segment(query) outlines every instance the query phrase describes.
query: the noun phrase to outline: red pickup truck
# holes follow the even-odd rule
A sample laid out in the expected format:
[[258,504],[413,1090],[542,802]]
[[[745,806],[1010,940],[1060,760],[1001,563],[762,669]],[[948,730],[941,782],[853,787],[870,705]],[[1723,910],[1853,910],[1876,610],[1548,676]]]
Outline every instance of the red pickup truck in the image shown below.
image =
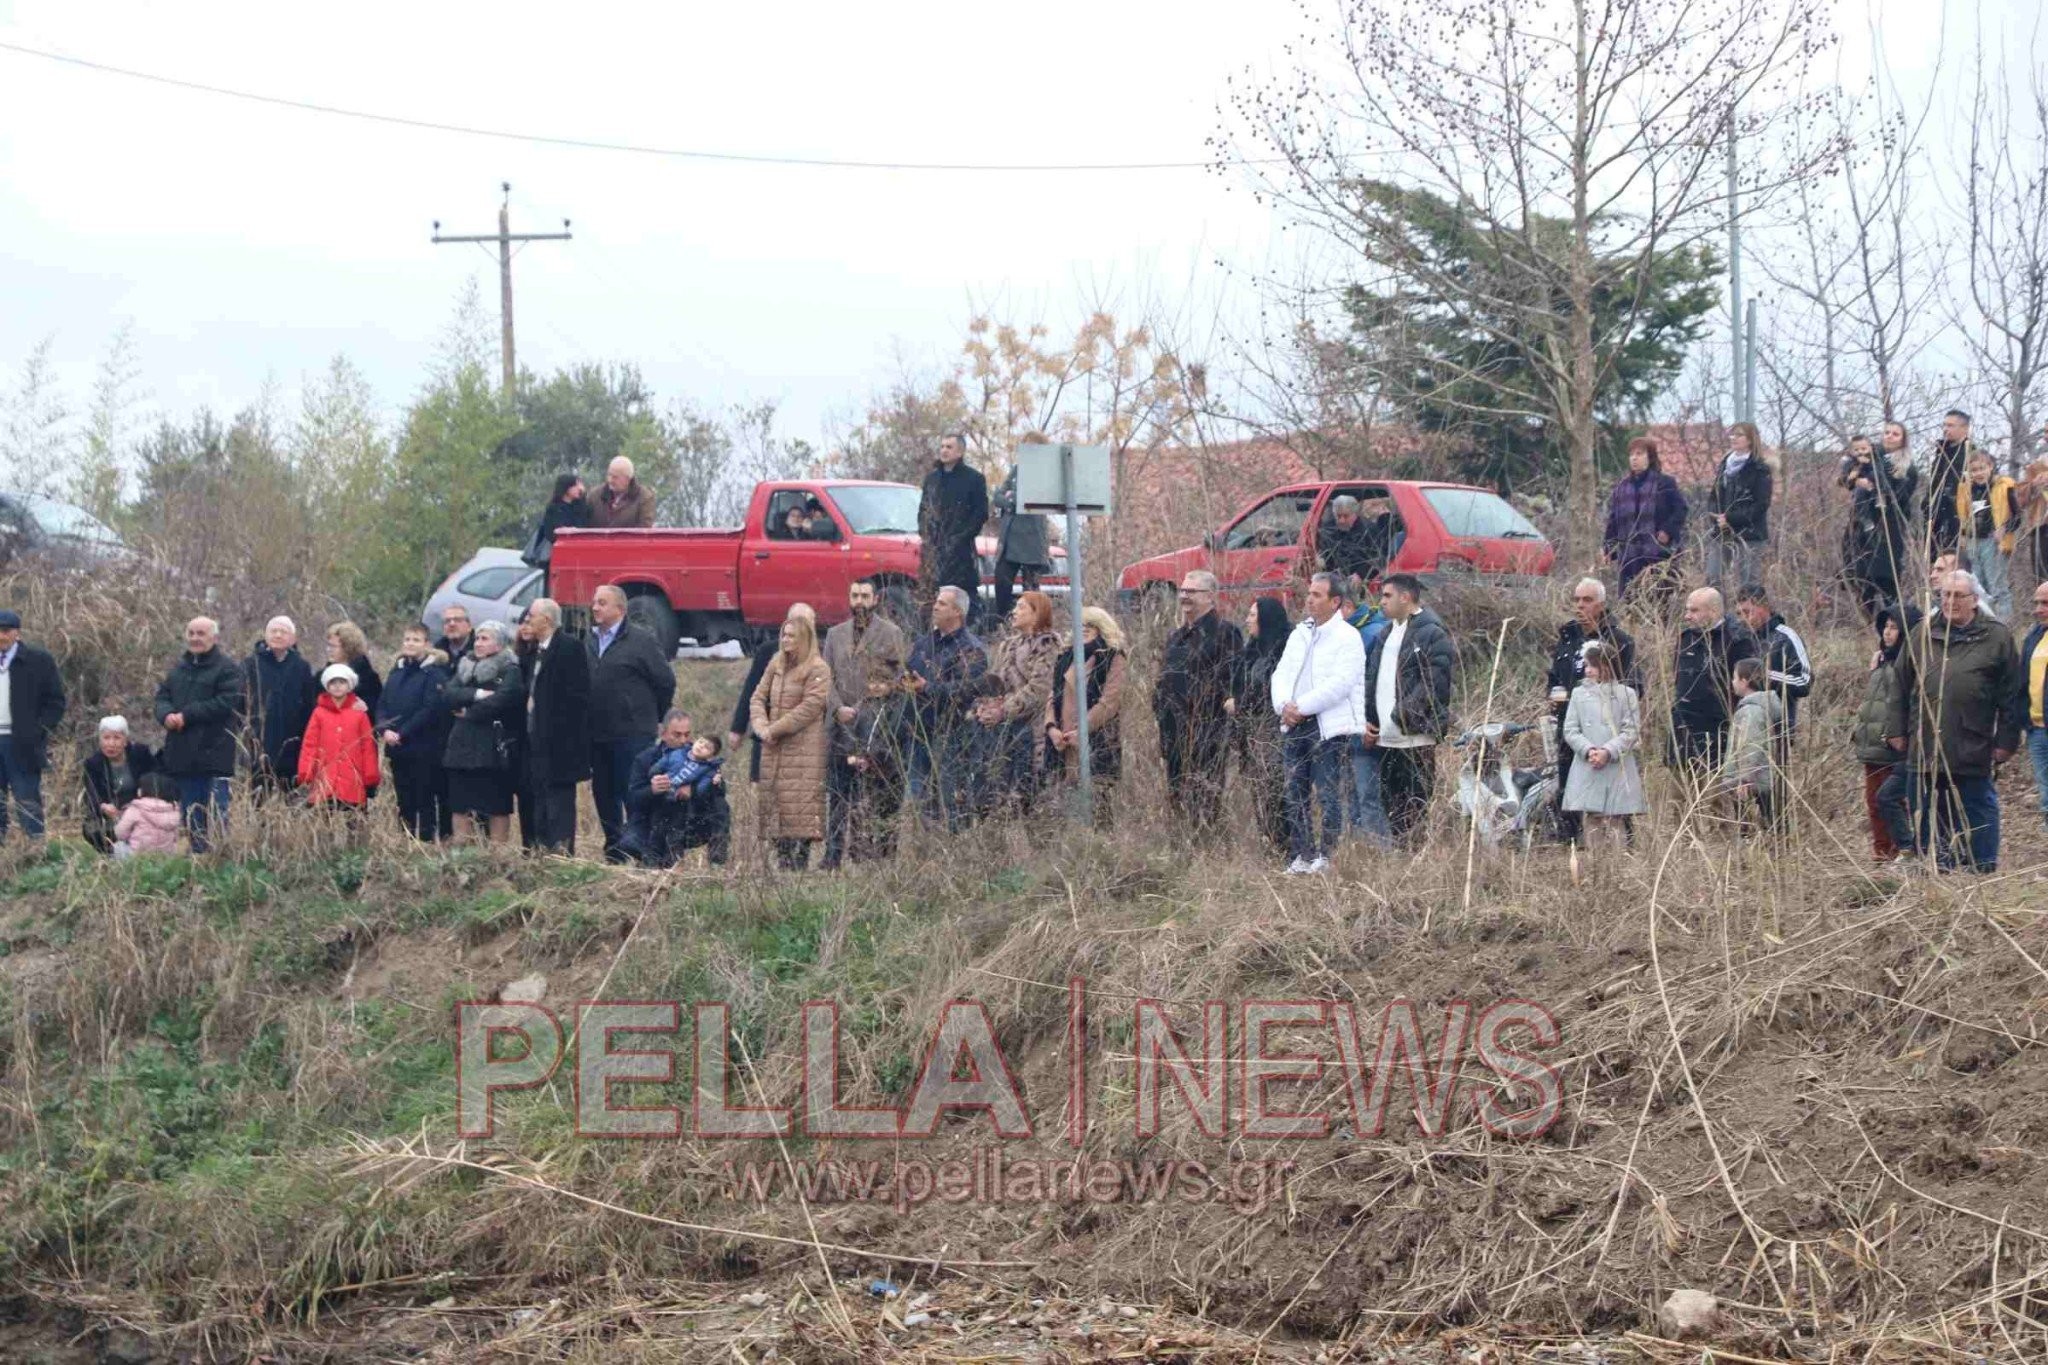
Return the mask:
[[[792,603],[811,603],[825,628],[847,617],[847,585],[861,577],[876,580],[883,612],[908,629],[917,629],[912,590],[918,579],[921,539],[917,533],[920,490],[905,484],[851,480],[787,480],[757,484],[742,529],[563,530],[556,533],[547,590],[573,612],[586,608],[595,587],[612,582],[627,591],[629,615],[672,647],[684,635],[708,645],[732,639],[747,642],[780,624]],[[991,598],[995,540],[985,535],[977,539],[984,602]],[[1056,594],[1065,592],[1064,548],[1054,546],[1052,571],[1041,586]],[[808,524],[798,531],[790,523],[793,510]]]
[[1228,604],[1240,608],[1252,598],[1280,593],[1314,569],[1318,539],[1337,524],[1330,503],[1342,494],[1356,497],[1372,540],[1383,552],[1381,573],[1411,572],[1427,580],[1440,576],[1533,577],[1549,574],[1556,552],[1539,530],[1497,494],[1484,488],[1432,482],[1351,480],[1285,486],[1256,499],[1200,545],[1160,554],[1125,567],[1119,579],[1119,599],[1128,606],[1171,608],[1179,580],[1191,569],[1214,571]]
[[[562,530],[556,534],[548,578],[549,593],[571,607],[587,606],[595,587],[614,582],[628,593],[630,618],[649,627],[671,648],[685,634],[704,644],[750,639],[762,629],[779,625],[791,605],[802,600],[816,608],[822,628],[847,617],[847,585],[858,578],[875,578],[888,614],[906,620],[913,614],[911,592],[919,571],[918,489],[902,484],[849,480],[794,480],[759,483],[753,493],[743,529]],[[790,526],[790,512],[809,513],[809,526],[799,532]]]

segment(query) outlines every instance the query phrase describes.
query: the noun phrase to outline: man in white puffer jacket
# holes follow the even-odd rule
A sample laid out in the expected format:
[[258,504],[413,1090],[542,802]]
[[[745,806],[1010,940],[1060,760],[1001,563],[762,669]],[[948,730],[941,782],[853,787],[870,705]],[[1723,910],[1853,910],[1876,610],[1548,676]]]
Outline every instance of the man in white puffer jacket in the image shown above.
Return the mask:
[[[1319,874],[1328,871],[1328,858],[1344,828],[1341,779],[1349,738],[1363,732],[1365,726],[1364,651],[1361,635],[1344,618],[1343,588],[1334,573],[1315,573],[1306,597],[1307,615],[1291,634],[1271,680],[1272,704],[1282,723],[1287,822],[1293,860],[1287,869],[1288,875]],[[1311,788],[1321,809],[1320,836],[1316,834],[1311,808]]]

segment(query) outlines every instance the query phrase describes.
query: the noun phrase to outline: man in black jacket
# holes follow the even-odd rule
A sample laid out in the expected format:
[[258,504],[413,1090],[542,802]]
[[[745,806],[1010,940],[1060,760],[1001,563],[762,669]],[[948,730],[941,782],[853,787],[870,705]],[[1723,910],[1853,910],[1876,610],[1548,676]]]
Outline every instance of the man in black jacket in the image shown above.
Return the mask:
[[1365,584],[1386,567],[1387,555],[1383,525],[1367,521],[1357,497],[1345,493],[1331,500],[1329,521],[1319,526],[1317,534],[1317,557],[1322,570],[1337,574],[1348,598],[1362,601]]
[[1219,816],[1224,788],[1229,719],[1223,705],[1230,695],[1233,664],[1245,646],[1241,630],[1218,614],[1219,583],[1213,572],[1194,570],[1185,575],[1177,593],[1182,624],[1169,635],[1152,701],[1166,775],[1169,807],[1176,816],[1204,830]]
[[1759,655],[1758,642],[1742,622],[1726,614],[1724,601],[1717,589],[1701,588],[1688,595],[1684,613],[1685,623],[1677,644],[1671,719],[1673,760],[1690,765],[1702,782],[1721,766],[1733,704],[1733,672],[1736,662]]
[[66,702],[60,671],[48,651],[20,641],[21,618],[14,610],[0,609],[0,836],[4,836],[8,822],[8,802],[11,797],[23,836],[32,841],[41,841],[45,830],[40,778],[46,765],[48,736],[65,714]]
[[1564,810],[1562,801],[1575,755],[1562,738],[1562,725],[1571,694],[1584,677],[1584,647],[1595,640],[1613,647],[1620,659],[1621,679],[1640,694],[1642,686],[1636,663],[1634,641],[1608,610],[1606,586],[1600,579],[1587,576],[1574,585],[1572,598],[1575,615],[1561,626],[1547,677],[1548,697],[1557,742],[1556,817],[1559,836],[1576,843],[1581,825],[1578,812]]
[[289,616],[277,616],[267,624],[264,638],[243,666],[248,713],[252,795],[259,800],[272,792],[287,791],[296,786],[300,746],[322,690],[311,666],[297,650],[298,631]]
[[1736,612],[1756,639],[1767,668],[1767,687],[1781,698],[1785,713],[1785,733],[1783,738],[1787,745],[1795,733],[1800,701],[1811,693],[1814,675],[1804,640],[1774,609],[1766,590],[1759,585],[1747,585],[1737,593]]
[[619,842],[625,827],[627,789],[634,757],[645,748],[645,736],[657,729],[675,694],[675,668],[651,632],[626,620],[627,600],[622,588],[605,584],[594,591],[591,609],[593,628],[588,640],[592,713],[590,719],[592,789],[608,862],[626,861]]
[[1437,614],[1421,605],[1424,587],[1414,575],[1404,573],[1389,575],[1381,584],[1381,609],[1392,625],[1373,642],[1365,661],[1366,745],[1378,753],[1382,798],[1390,828],[1397,839],[1411,839],[1423,821],[1434,786],[1437,743],[1448,729],[1456,663],[1455,645]]
[[524,662],[527,703],[528,779],[535,803],[534,836],[536,848],[573,855],[577,814],[577,787],[590,776],[591,747],[589,740],[591,678],[589,654],[582,643],[561,633],[561,609],[553,599],[539,598],[528,609],[528,622],[537,646]]
[[978,614],[980,575],[974,542],[989,517],[989,496],[985,477],[965,462],[965,436],[951,433],[941,441],[937,466],[923,480],[918,526],[921,538],[921,587],[928,596],[944,585],[959,586],[968,596],[970,616]]
[[1957,550],[1961,527],[1956,501],[1957,489],[1965,476],[1969,459],[1976,449],[1971,438],[1972,417],[1961,409],[1951,409],[1944,416],[1942,436],[1933,446],[1928,467],[1928,490],[1925,503],[1930,525],[1930,556]]
[[189,831],[192,853],[207,853],[211,835],[225,833],[236,754],[236,735],[242,724],[245,704],[242,672],[218,645],[219,627],[211,618],[197,617],[185,629],[186,650],[157,690],[153,713],[166,732],[158,766],[177,786],[182,818]]

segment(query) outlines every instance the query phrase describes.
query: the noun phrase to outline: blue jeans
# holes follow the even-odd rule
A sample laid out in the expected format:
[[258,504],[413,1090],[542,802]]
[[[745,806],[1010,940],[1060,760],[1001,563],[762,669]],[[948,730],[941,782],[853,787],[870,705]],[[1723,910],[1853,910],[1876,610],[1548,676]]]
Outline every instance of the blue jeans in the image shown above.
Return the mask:
[[31,771],[15,759],[12,752],[12,739],[7,736],[0,736],[0,836],[4,836],[8,823],[8,801],[11,796],[23,835],[31,839],[41,839],[45,830],[40,771]]
[[2025,737],[2026,749],[2031,760],[2038,802],[2044,821],[2048,821],[2048,728],[2036,727],[2027,730]]
[[1348,811],[1347,833],[1364,836],[1381,847],[1391,847],[1393,839],[1382,796],[1380,770],[1380,750],[1366,746],[1362,735],[1352,735],[1345,740],[1352,781]]
[[1995,538],[1991,540],[1965,540],[1963,547],[1986,598],[1991,603],[1991,614],[2003,621],[2010,617],[2013,604],[2010,577],[2010,554],[1999,549]]
[[[1322,740],[1311,717],[1283,737],[1283,762],[1286,774],[1287,814],[1290,848],[1297,858],[1309,860],[1332,853],[1344,827],[1341,775],[1347,760],[1348,736]],[[1316,837],[1311,807],[1311,793],[1321,812],[1320,840]]]
[[191,852],[201,854],[209,850],[209,833],[226,834],[231,788],[228,777],[181,776],[174,779],[177,787],[181,818],[189,833]]
[[1941,776],[1916,772],[1911,786],[1919,852],[1933,848],[1938,868],[1951,871],[1960,865],[1958,844],[1972,870],[1987,873],[1996,871],[2000,838],[2000,808],[1995,786],[1990,777]]

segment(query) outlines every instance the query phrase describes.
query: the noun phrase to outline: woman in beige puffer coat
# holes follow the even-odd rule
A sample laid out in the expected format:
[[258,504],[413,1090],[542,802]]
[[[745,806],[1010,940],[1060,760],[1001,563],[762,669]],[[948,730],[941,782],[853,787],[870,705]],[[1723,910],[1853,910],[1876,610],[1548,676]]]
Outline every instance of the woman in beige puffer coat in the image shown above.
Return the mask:
[[823,838],[826,816],[826,768],[830,751],[826,718],[831,682],[830,670],[818,652],[815,628],[808,619],[794,615],[781,627],[781,651],[768,667],[750,702],[751,729],[761,742],[761,770],[757,793],[761,837],[772,841],[779,866],[800,871],[809,863],[809,843]]

